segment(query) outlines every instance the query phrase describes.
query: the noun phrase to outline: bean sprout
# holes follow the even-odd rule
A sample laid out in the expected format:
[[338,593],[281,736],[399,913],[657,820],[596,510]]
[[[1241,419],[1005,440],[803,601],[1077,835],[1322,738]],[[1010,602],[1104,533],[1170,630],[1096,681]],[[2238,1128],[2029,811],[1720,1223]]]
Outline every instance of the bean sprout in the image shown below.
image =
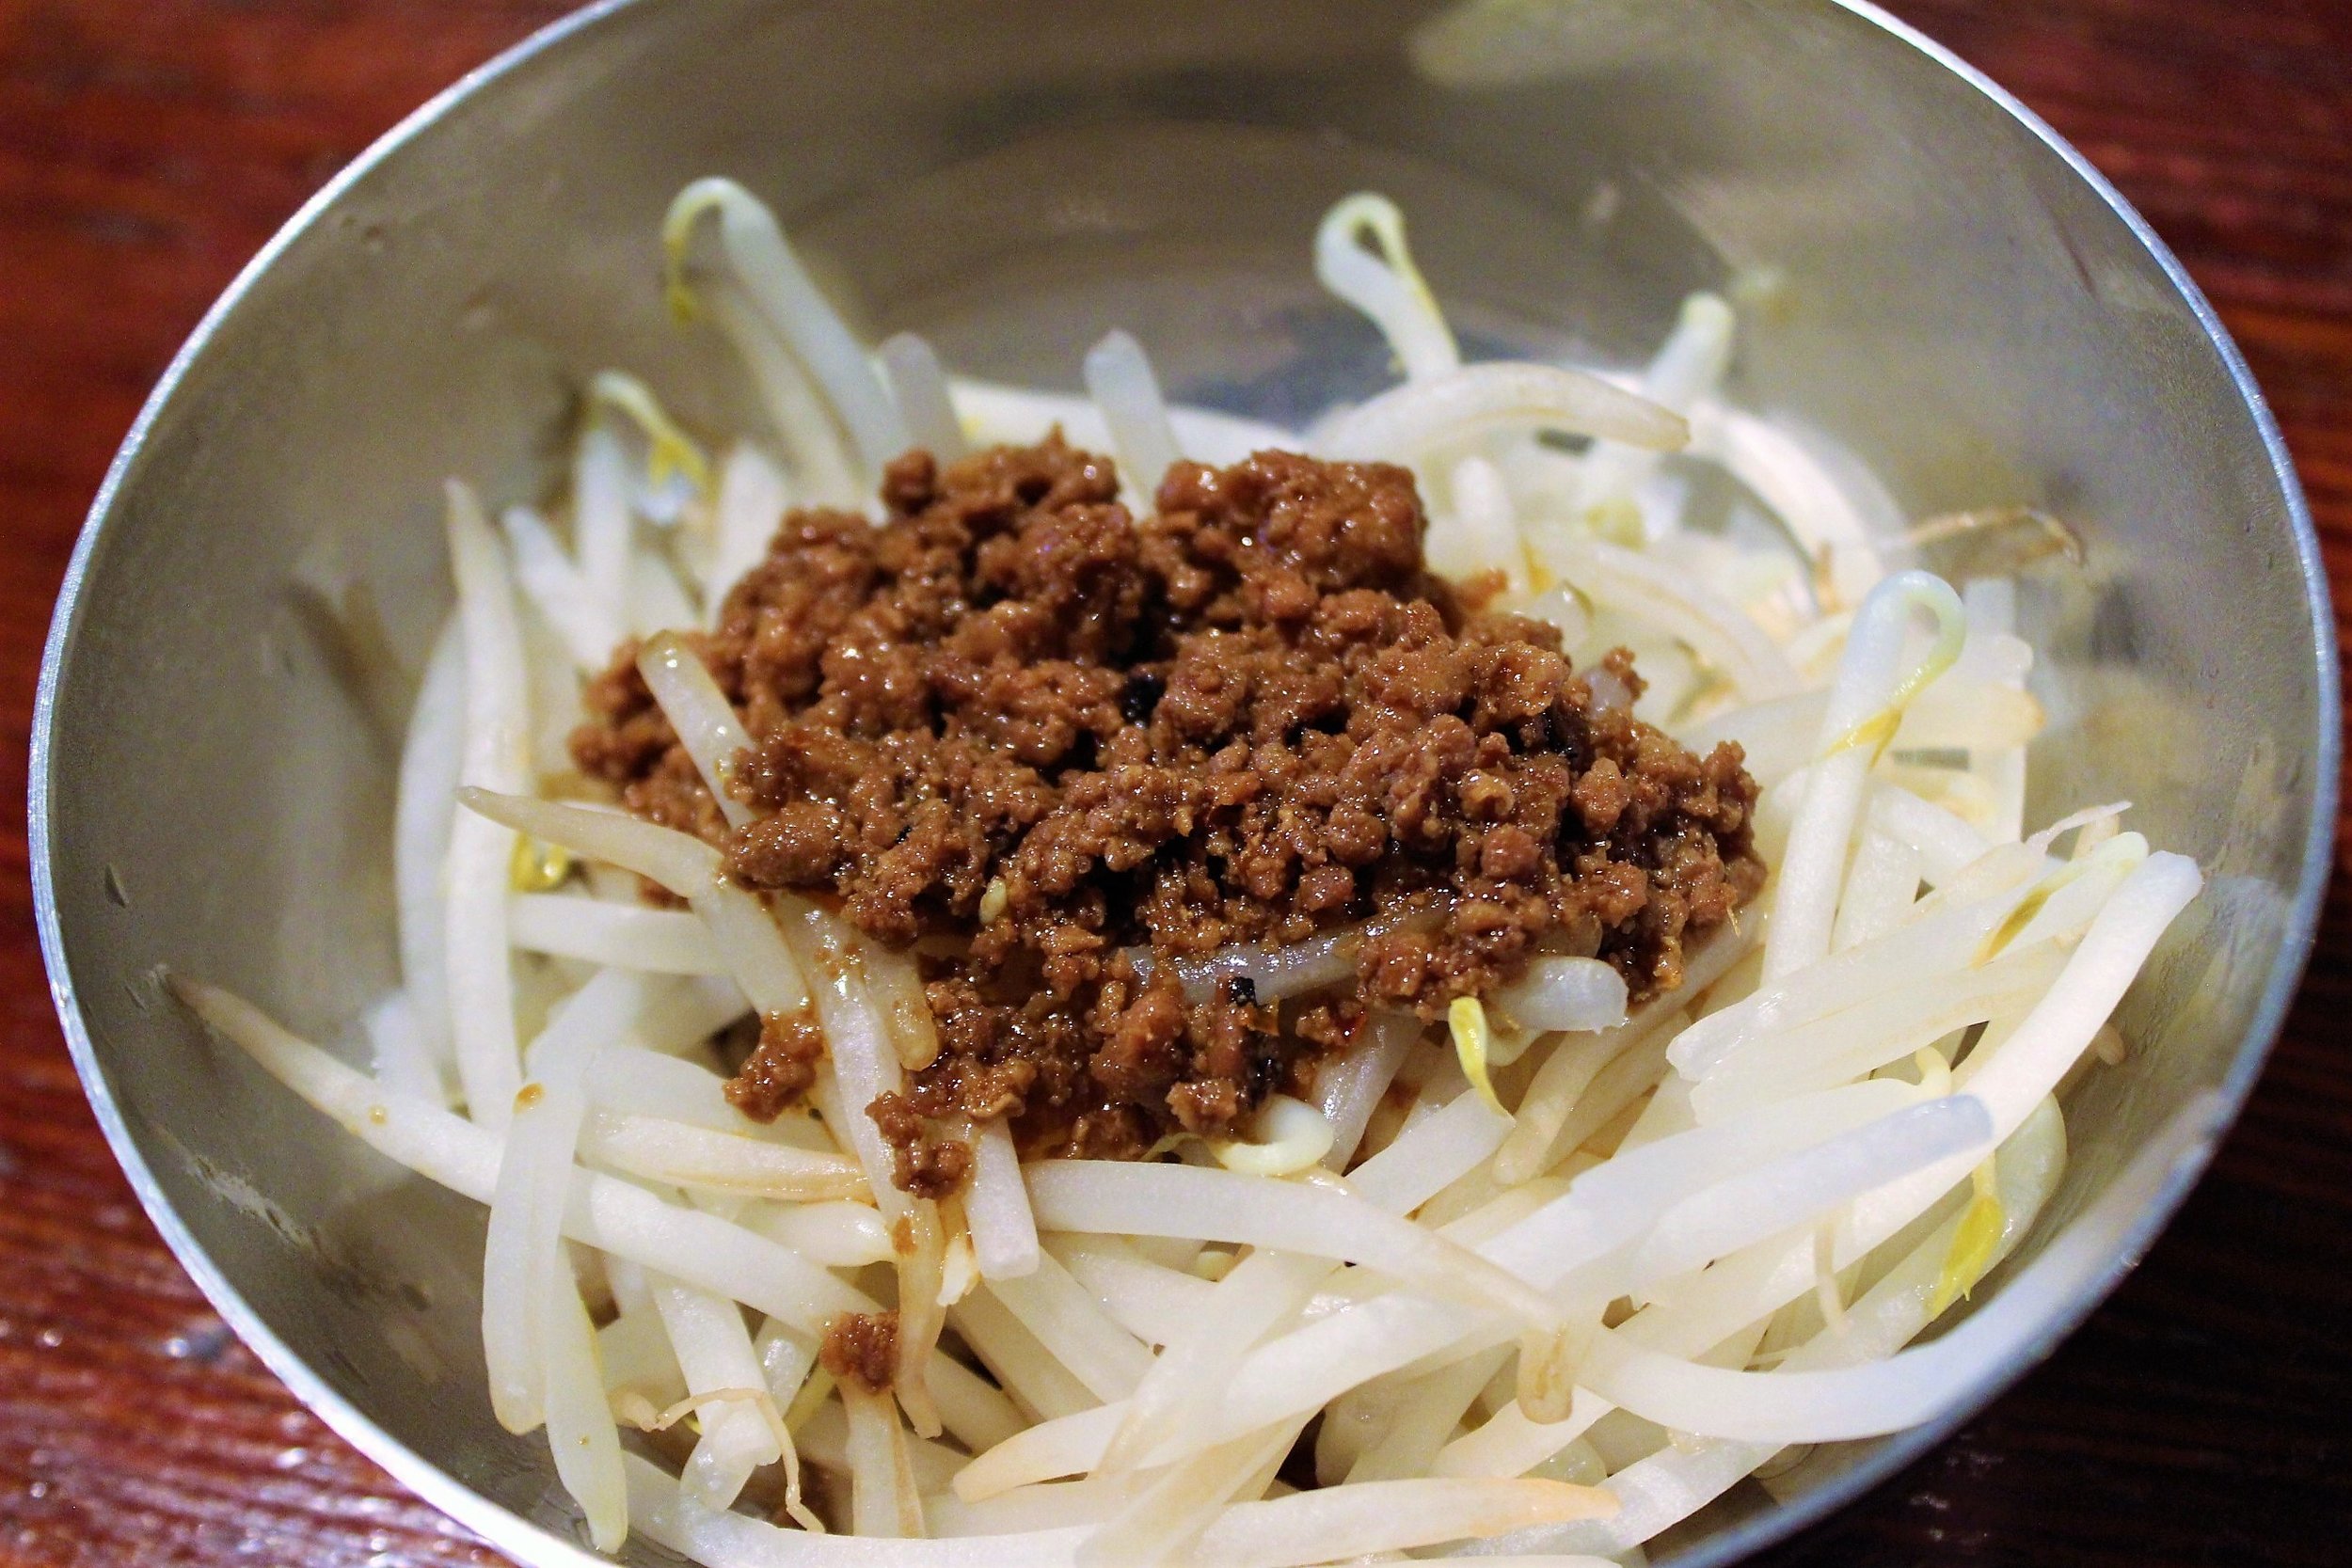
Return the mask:
[[1088,390],[1100,410],[1132,494],[1146,499],[1156,489],[1156,481],[1181,455],[1157,379],[1139,342],[1125,331],[1112,331],[1096,343],[1086,356],[1084,370]]
[[[1359,193],[1333,204],[1319,226],[1314,247],[1316,276],[1327,289],[1371,318],[1390,342],[1408,381],[1424,381],[1458,370],[1461,358],[1451,329],[1406,245],[1403,215],[1393,202],[1375,193]],[[1377,257],[1364,247],[1366,237],[1378,243]]]
[[705,179],[689,185],[672,204],[663,233],[672,306],[681,315],[691,316],[695,295],[686,278],[690,247],[702,216],[716,214],[723,248],[751,307],[823,388],[834,412],[850,433],[866,473],[873,474],[910,444],[906,424],[873,372],[861,346],[816,286],[770,212],[739,184],[723,179]]
[[878,352],[885,375],[915,445],[927,449],[937,461],[949,464],[966,453],[967,446],[939,358],[927,341],[912,333],[902,333],[885,341]]

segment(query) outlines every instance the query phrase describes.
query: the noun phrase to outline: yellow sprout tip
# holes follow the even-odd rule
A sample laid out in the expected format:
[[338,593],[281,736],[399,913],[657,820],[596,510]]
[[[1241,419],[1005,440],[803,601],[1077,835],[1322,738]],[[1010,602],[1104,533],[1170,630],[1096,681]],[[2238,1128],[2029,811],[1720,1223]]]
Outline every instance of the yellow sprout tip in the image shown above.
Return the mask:
[[1483,1004],[1474,997],[1459,997],[1451,1002],[1448,1014],[1449,1027],[1465,1076],[1486,1105],[1501,1117],[1509,1115],[1493,1090],[1487,1065],[1492,1035]]
[[619,372],[600,372],[590,387],[591,403],[628,418],[639,427],[648,442],[648,472],[653,484],[660,485],[677,473],[686,476],[698,494],[708,495],[713,483],[709,464],[696,443],[679,427],[643,383]]
[[1893,740],[1900,726],[1901,708],[1890,705],[1872,717],[1855,725],[1826,749],[1824,756],[1833,756],[1856,748],[1867,748],[1874,764]]
[[1645,543],[1645,525],[1638,503],[1629,498],[1617,497],[1588,508],[1585,516],[1587,525],[1595,536],[1628,547],[1638,547]]
[[1427,312],[1436,316],[1438,309],[1433,293],[1410,255],[1406,239],[1403,214],[1391,199],[1375,193],[1359,193],[1343,198],[1331,209],[1325,221],[1343,224],[1346,233],[1359,241],[1368,234],[1380,248],[1383,259],[1412,293],[1417,303]]
[[2008,948],[2033,922],[2055,895],[2104,859],[2111,863],[2117,856],[2131,856],[2137,847],[2122,837],[2106,841],[2122,847],[2111,852],[2102,844],[2090,857],[2064,862],[2032,885],[1980,944],[1971,959],[1972,967],[1980,967]]
[[571,851],[564,847],[548,843],[526,834],[517,834],[510,863],[509,878],[511,890],[521,893],[543,893],[554,891],[569,879],[577,863]]
[[674,320],[682,325],[693,322],[699,316],[699,305],[687,277],[688,260],[695,222],[710,204],[706,200],[691,199],[691,192],[675,203],[666,218],[662,234],[664,292],[666,304]]
[[741,187],[730,180],[713,177],[694,181],[678,193],[664,217],[661,235],[664,261],[664,296],[675,321],[691,324],[699,314],[699,304],[687,278],[689,256],[696,225],[705,214],[746,203],[756,205]]
[[[1916,572],[1888,580],[1912,607],[1929,611],[1936,623],[1933,640],[1922,658],[1901,675],[1881,709],[1856,723],[1821,751],[1823,759],[1867,745],[1873,765],[1896,738],[1905,709],[1920,692],[1956,664],[1965,641],[1966,625],[1960,600],[1947,584]],[[1890,590],[1883,583],[1875,594]]]
[[1975,1180],[1975,1194],[1954,1234],[1952,1243],[1928,1305],[1931,1321],[1947,1309],[1955,1300],[1968,1296],[1994,1261],[1994,1254],[2006,1227],[2006,1213],[1993,1184],[1994,1162],[1989,1160],[1978,1168]]

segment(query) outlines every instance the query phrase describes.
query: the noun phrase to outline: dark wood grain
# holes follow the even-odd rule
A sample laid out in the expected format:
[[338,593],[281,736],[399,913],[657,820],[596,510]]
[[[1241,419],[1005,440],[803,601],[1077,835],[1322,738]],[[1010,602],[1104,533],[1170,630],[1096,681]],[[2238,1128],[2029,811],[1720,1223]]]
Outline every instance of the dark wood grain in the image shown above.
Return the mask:
[[[224,1330],[146,1224],[91,1121],[49,1009],[25,879],[22,772],[40,638],[81,513],[146,390],[213,296],[304,197],[417,102],[564,7],[551,0],[0,0],[0,1568],[87,1564],[489,1564],[498,1560],[325,1431]],[[1958,1438],[1853,1509],[1767,1558],[1777,1568],[1895,1564],[2343,1563],[2352,1559],[2352,1456],[2339,1433],[2352,1390],[2352,1083],[2341,1022],[2352,1008],[2352,877],[2342,850],[2319,956],[2272,1067],[2213,1172],[2143,1268],[2058,1356]],[[2307,483],[2343,607],[2352,581],[2352,8],[2338,0],[1900,0],[1895,8],[2019,93],[2121,184],[2210,293],[2271,398]]]

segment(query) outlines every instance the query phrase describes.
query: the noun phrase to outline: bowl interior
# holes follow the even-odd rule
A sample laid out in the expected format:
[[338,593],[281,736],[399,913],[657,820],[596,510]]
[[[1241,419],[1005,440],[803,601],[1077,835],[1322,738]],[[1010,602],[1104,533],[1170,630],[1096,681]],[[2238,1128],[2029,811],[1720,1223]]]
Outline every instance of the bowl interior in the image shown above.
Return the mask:
[[[2021,605],[2054,726],[2037,750],[2033,816],[2123,798],[2152,840],[2196,855],[2213,882],[2127,1006],[2134,1055],[2071,1102],[2074,1163],[2044,1233],[2093,1196],[2139,1139],[2204,1090],[2243,1093],[2299,963],[2312,911],[2307,860],[2334,777],[2332,651],[2292,481],[2231,355],[2147,236],[2031,125],[1915,42],[1841,5],[1730,6],[1712,0],[1475,0],[1468,5],[1240,0],[1172,6],[638,0],[570,27],[441,105],[310,211],[200,334],[109,484],[58,626],[35,795],[53,975],[102,1114],[175,1245],[281,1375],[433,1500],[520,1548],[510,1513],[572,1535],[541,1444],[501,1432],[484,1397],[477,1318],[480,1212],[396,1170],[215,1047],[158,997],[156,965],[210,975],[330,1040],[393,979],[388,832],[399,721],[448,592],[436,510],[441,475],[466,474],[501,502],[548,488],[577,388],[607,364],[635,369],[705,430],[757,424],[724,346],[662,316],[655,234],[671,194],[696,175],[734,174],[775,203],[832,293],[866,334],[924,330],[959,372],[1074,389],[1083,347],[1113,325],[1137,333],[1175,397],[1291,421],[1386,383],[1381,344],[1311,276],[1313,222],[1339,195],[1380,188],[1407,212],[1416,253],[1473,351],[1645,356],[1690,289],[1723,289],[1741,309],[1735,398],[1852,460],[1883,526],[1992,502],[2046,506],[2083,534],[2085,564],[2030,573]],[[1658,1561],[1720,1561],[1782,1528],[1751,1482],[1660,1544]],[[1873,1476],[1919,1437],[1827,1451],[1775,1485],[1810,1511]]]

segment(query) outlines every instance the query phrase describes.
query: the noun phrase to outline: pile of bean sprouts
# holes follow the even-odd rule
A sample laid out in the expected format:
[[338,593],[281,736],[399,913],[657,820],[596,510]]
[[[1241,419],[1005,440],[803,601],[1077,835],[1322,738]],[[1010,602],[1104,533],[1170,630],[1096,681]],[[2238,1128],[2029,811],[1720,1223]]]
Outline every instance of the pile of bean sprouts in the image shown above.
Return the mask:
[[[389,1158],[488,1207],[481,1319],[491,1406],[509,1431],[544,1433],[591,1543],[610,1553],[633,1530],[707,1565],[1304,1564],[1470,1553],[1559,1563],[1641,1560],[1642,1544],[1749,1478],[1788,1469],[1809,1445],[1899,1431],[1966,1401],[2103,1268],[2109,1237],[2168,1156],[2163,1142],[1979,1311],[1908,1349],[2017,1245],[2060,1179],[2069,1082],[2125,1050],[2108,1019],[2201,876],[2097,806],[2026,833],[2026,749],[2042,723],[2006,577],[1950,584],[1909,565],[1916,540],[1873,523],[1803,443],[1722,400],[1736,316],[1721,298],[1694,295],[1651,364],[1628,375],[1530,362],[1466,364],[1384,198],[1352,196],[1328,214],[1313,252],[1320,279],[1386,335],[1401,383],[1299,431],[1168,404],[1140,343],[1115,331],[1085,357],[1085,399],[952,379],[920,339],[859,343],[753,196],[716,179],[682,192],[666,226],[671,303],[740,356],[768,417],[715,457],[636,379],[609,372],[591,385],[564,506],[490,515],[454,480],[445,511],[457,604],[426,662],[401,760],[395,840],[402,986],[367,1015],[368,1071],[292,1036],[246,1002],[183,975],[176,993],[289,1087]],[[1153,1162],[1021,1161],[1002,1121],[977,1127],[969,1187],[936,1202],[901,1193],[867,1107],[940,1050],[914,966],[811,900],[747,892],[707,844],[588,799],[563,751],[582,687],[624,639],[731,822],[746,816],[724,784],[745,732],[679,631],[707,626],[791,506],[861,507],[895,454],[1041,439],[1053,425],[1115,455],[1136,505],[1176,459],[1224,464],[1265,446],[1410,465],[1429,503],[1433,568],[1500,577],[1503,604],[1554,622],[1604,705],[1634,700],[1597,656],[1628,644],[1650,683],[1634,709],[1697,748],[1738,739],[1757,780],[1767,890],[1689,958],[1684,984],[1636,1007],[1606,964],[1559,957],[1435,1025],[1386,1013],[1303,1101],[1276,1097],[1234,1140],[1182,1143]],[[727,1101],[713,1037],[749,1014],[816,1018],[828,1046],[808,1106],[758,1125]],[[1184,962],[1193,993],[1245,974],[1263,1001],[1352,981],[1359,929]],[[899,1314],[892,1387],[837,1383],[818,1363],[831,1323],[888,1307]],[[648,908],[641,876],[688,906]]]

